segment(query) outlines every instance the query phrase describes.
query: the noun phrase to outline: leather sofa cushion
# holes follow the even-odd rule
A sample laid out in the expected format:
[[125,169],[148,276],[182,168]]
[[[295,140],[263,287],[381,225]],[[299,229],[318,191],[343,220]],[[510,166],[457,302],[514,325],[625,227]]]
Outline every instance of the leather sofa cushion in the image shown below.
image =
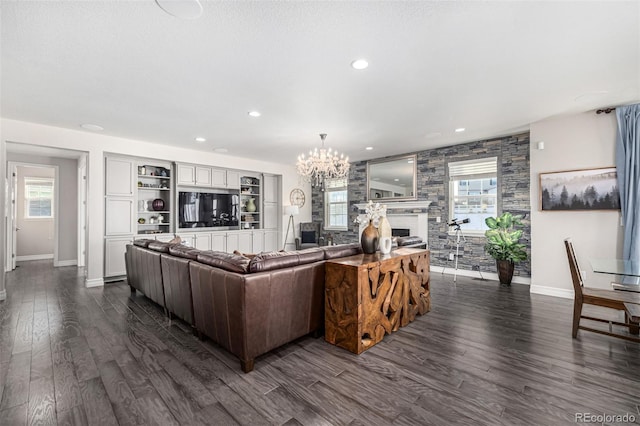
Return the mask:
[[333,246],[322,247],[325,255],[324,259],[326,260],[356,255],[362,253],[361,245],[358,243],[354,243],[350,244],[346,244]]
[[228,253],[215,251],[201,251],[197,256],[197,261],[205,264],[223,269],[232,272],[243,273],[247,273],[250,260],[249,258],[242,256]]
[[156,241],[152,241],[154,242],[149,243],[147,247],[152,250],[164,253],[169,253],[169,248],[174,244],[166,242]]
[[169,254],[179,257],[188,259],[193,260],[197,260],[197,256],[202,252],[197,249],[179,244],[176,244],[169,247]]
[[421,237],[419,236],[408,236],[406,237],[397,237],[397,244],[399,247],[413,244],[422,243],[423,241]]
[[145,248],[147,248],[149,244],[155,242],[155,240],[151,239],[135,239],[133,242],[134,245],[137,246]]
[[280,269],[292,267],[299,265],[311,263],[324,260],[324,251],[319,248],[314,248],[310,249],[290,252],[266,252],[256,255],[251,261],[249,265],[249,272],[253,273]]

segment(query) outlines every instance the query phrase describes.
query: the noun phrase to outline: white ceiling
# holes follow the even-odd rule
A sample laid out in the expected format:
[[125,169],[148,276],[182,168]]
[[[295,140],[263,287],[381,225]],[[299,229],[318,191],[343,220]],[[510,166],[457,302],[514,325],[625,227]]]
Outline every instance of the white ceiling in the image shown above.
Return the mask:
[[[317,133],[328,132],[327,145],[359,160],[409,152],[513,133],[540,119],[638,101],[640,97],[640,1],[548,2],[450,2],[438,1],[368,2],[300,1],[202,2],[203,14],[198,20],[182,20],[166,14],[152,1],[1,1],[2,117],[77,129],[82,122],[103,125],[105,134],[205,150],[228,148],[228,154],[292,164],[299,154],[321,144]],[[351,68],[349,63],[360,57],[368,59],[370,67],[360,72]],[[258,118],[248,117],[247,112],[256,109],[263,114]],[[195,136],[207,137],[208,141],[198,145]],[[454,133],[456,127],[466,127],[465,133]]]

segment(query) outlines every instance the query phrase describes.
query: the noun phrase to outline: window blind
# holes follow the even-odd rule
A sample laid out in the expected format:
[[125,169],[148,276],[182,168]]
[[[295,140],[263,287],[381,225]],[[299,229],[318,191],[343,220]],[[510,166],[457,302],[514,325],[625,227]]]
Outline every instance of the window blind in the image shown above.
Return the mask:
[[482,179],[495,177],[497,173],[497,157],[491,157],[475,160],[470,160],[455,162],[450,162],[448,165],[450,181],[460,180],[461,178],[466,179]]

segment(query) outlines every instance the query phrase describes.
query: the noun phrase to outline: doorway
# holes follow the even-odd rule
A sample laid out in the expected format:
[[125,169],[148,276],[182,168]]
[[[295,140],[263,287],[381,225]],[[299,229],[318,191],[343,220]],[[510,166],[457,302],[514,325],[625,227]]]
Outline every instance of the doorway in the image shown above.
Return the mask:
[[10,270],[15,269],[17,261],[52,259],[56,263],[58,259],[58,170],[57,166],[23,163],[9,162],[8,169],[10,178],[11,210],[11,233],[7,235],[11,239],[10,256],[11,261]]
[[[43,259],[52,259],[54,266],[84,266],[86,262],[87,214],[86,205],[88,153],[77,151],[7,142],[7,166],[8,200],[6,232],[6,257],[5,272],[15,269],[15,261]],[[53,176],[45,176],[36,172],[53,170]],[[29,220],[25,227],[25,219]],[[52,229],[50,221],[54,221]]]

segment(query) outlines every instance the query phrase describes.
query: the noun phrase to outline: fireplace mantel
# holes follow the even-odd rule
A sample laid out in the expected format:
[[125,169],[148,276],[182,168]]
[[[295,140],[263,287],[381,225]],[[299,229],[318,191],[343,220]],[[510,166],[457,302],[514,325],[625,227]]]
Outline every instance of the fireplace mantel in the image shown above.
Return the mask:
[[[382,201],[377,203],[387,206],[387,210],[400,209],[425,209],[429,207],[432,201],[424,201],[406,201],[386,202]],[[360,210],[364,210],[368,205],[368,203],[361,203],[356,205]]]

